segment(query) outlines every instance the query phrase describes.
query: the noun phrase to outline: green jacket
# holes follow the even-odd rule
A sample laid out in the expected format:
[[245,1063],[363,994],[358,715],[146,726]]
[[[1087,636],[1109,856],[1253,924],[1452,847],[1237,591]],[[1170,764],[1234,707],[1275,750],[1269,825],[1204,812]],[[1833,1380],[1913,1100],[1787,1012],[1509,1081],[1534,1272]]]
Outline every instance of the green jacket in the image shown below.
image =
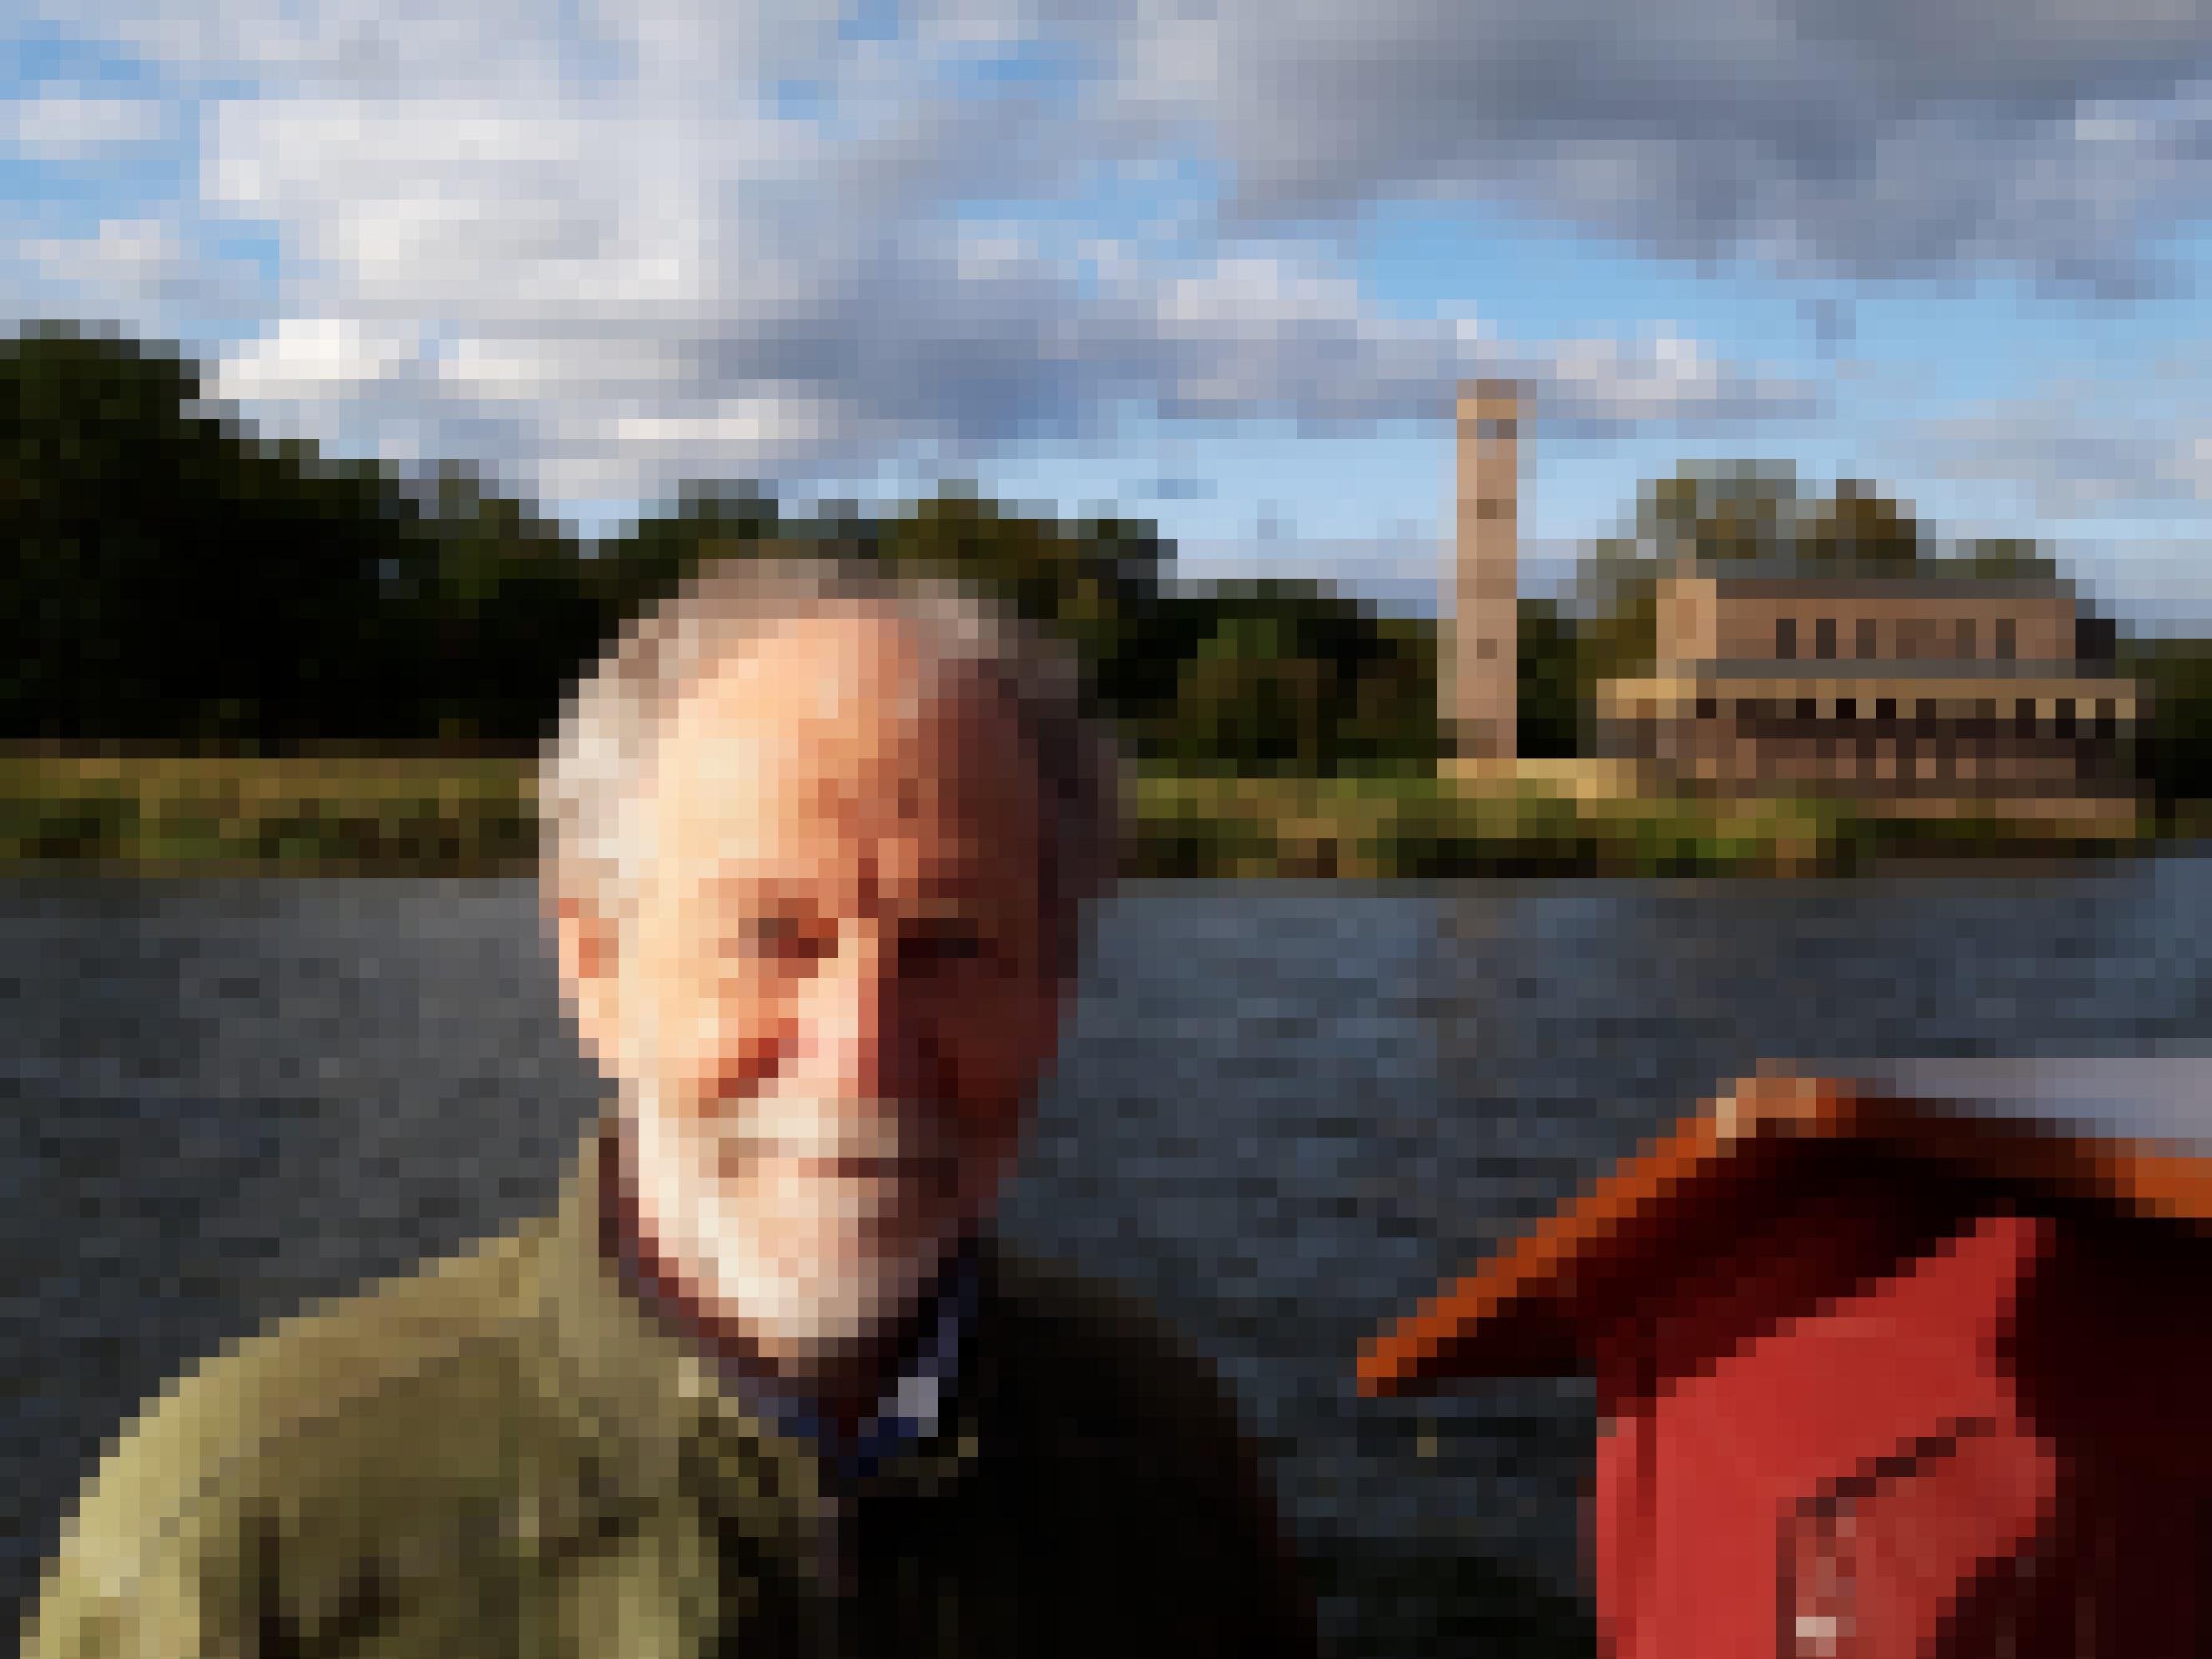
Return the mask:
[[710,1363],[627,1291],[601,1252],[598,1158],[578,1158],[556,1214],[238,1346],[167,1390],[97,1471],[29,1616],[31,1659],[281,1659],[319,1656],[633,1659],[840,1655],[1297,1655],[1312,1651],[1311,1620],[1234,1410],[1209,1372],[1131,1306],[991,1245],[952,1396],[933,1435],[857,1484],[833,1490],[811,1444],[781,1436],[715,1383]]

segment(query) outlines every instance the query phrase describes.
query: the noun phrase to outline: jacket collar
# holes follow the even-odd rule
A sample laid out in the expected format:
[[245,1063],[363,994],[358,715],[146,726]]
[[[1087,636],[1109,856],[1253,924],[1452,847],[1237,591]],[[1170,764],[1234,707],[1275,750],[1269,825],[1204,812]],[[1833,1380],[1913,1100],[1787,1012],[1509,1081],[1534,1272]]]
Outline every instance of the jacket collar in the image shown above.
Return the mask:
[[936,1487],[973,1466],[980,1442],[978,1373],[990,1369],[989,1357],[975,1351],[995,1280],[995,1247],[982,1238],[963,1255],[951,1278],[934,1339],[878,1416],[877,1455],[833,1465],[794,1414],[730,1380],[710,1351],[687,1334],[635,1273],[624,1271],[620,1229],[609,1225],[617,1120],[610,1108],[593,1121],[572,1157],[555,1212],[526,1230],[524,1299],[539,1360],[532,1369],[548,1405],[568,1418],[597,1454],[590,1462],[610,1492],[646,1503],[680,1491],[718,1514],[785,1504],[798,1519],[813,1517],[827,1500],[901,1487]]

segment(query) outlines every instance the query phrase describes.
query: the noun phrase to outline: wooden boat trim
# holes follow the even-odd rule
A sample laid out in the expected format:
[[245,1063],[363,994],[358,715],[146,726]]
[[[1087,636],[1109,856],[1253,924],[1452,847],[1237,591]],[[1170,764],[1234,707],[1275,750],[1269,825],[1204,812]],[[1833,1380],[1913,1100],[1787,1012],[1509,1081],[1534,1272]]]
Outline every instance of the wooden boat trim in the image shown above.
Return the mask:
[[1673,1215],[1728,1200],[1730,1182],[1751,1188],[1769,1177],[1793,1143],[1850,1142],[1921,1161],[1954,1176],[2004,1184],[2054,1200],[2212,1230],[2212,1158],[2179,1150],[2169,1141],[2077,1133],[2047,1121],[2000,1115],[1848,1078],[1775,1070],[1738,1080],[1534,1230],[1370,1340],[1358,1358],[1358,1386],[1369,1395],[1398,1395],[1454,1376],[1572,1375],[1589,1368],[1589,1310],[1662,1246]]

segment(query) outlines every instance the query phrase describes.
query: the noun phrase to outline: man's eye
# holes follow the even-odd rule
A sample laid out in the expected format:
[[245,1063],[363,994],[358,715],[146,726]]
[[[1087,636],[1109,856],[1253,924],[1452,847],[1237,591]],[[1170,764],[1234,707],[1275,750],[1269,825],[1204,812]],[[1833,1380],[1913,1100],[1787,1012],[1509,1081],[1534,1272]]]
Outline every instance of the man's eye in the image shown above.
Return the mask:
[[923,929],[909,939],[907,948],[910,955],[924,964],[976,960],[987,954],[987,942],[978,930],[963,924],[947,923]]
[[748,951],[788,955],[798,951],[806,943],[805,933],[796,920],[787,915],[750,919],[737,929],[737,939]]

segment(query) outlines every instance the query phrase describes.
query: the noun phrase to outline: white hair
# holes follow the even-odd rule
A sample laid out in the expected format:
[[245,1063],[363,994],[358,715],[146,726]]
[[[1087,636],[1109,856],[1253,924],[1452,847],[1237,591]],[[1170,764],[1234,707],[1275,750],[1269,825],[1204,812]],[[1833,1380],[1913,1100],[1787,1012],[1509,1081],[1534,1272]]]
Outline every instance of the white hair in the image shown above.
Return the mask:
[[955,671],[978,672],[1011,700],[1046,793],[1049,820],[1044,839],[1046,902],[1064,952],[1058,967],[1073,968],[1091,902],[1111,888],[1121,848],[1121,794],[1118,750],[1104,723],[1089,714],[1084,678],[1074,654],[960,582],[946,578],[892,573],[851,552],[829,551],[801,556],[726,557],[707,566],[623,630],[564,702],[562,718],[542,757],[538,793],[542,868],[560,898],[575,901],[597,920],[617,923],[629,915],[635,877],[652,852],[642,842],[637,804],[651,792],[659,743],[676,708],[708,675],[768,632],[826,611],[858,609],[904,623],[917,646],[920,685],[933,689]]

